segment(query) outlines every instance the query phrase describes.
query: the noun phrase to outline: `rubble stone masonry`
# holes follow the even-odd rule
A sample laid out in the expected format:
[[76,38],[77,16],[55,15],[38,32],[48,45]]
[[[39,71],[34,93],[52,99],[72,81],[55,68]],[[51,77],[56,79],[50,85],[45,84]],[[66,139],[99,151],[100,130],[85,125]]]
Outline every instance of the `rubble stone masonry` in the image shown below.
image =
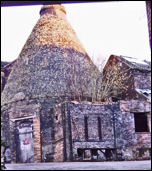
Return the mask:
[[135,72],[134,70],[134,86],[135,88],[144,89],[151,89],[151,71],[149,72],[144,72],[136,70]]
[[[63,157],[66,157],[67,161],[76,160],[93,160],[93,152],[96,151],[98,160],[127,160],[146,159],[150,159],[151,139],[151,134],[150,136],[151,129],[149,125],[149,132],[135,132],[135,126],[134,113],[140,112],[144,112],[148,113],[148,122],[150,126],[151,118],[150,119],[151,114],[150,112],[151,110],[150,103],[136,100],[131,101],[121,101],[116,103],[106,104],[86,104],[71,102],[62,105],[62,107],[58,107],[57,110],[64,108],[62,115],[64,119],[64,123],[63,132],[67,132],[64,136],[65,140],[63,141],[65,150],[61,148],[63,153]],[[84,117],[88,117],[88,139],[86,139],[85,134],[86,128],[85,121]],[[99,127],[98,118],[101,118],[101,124]],[[112,150],[111,151],[110,157],[108,157],[108,150]],[[101,134],[102,138],[100,138],[99,133],[99,129],[101,129]],[[79,151],[83,152],[81,157],[79,153]],[[63,131],[59,131],[60,133]]]

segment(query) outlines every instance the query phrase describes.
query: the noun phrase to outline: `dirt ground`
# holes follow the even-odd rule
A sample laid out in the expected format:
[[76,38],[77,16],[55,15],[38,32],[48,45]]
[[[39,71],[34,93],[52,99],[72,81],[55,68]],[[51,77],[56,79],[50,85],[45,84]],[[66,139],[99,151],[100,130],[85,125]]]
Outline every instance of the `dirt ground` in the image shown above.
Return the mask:
[[70,162],[52,163],[36,163],[18,164],[6,164],[6,170],[151,170],[151,160],[146,160],[144,161],[130,161],[112,162]]

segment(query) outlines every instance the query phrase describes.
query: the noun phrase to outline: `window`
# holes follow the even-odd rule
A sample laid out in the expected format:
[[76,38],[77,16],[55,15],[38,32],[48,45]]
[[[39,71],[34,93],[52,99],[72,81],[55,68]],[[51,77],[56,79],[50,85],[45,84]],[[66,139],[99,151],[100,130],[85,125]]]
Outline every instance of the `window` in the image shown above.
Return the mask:
[[102,118],[98,117],[98,132],[99,140],[103,139],[102,138],[101,125],[101,119]]
[[77,151],[78,157],[83,158],[83,153],[84,153],[83,149],[77,149]]
[[85,149],[84,152],[84,160],[90,160],[91,158],[91,153],[90,149]]
[[98,151],[97,153],[98,149],[91,149],[91,154],[92,160],[97,160],[98,158]]
[[147,113],[134,113],[135,125],[135,132],[149,132],[148,126]]
[[85,139],[88,140],[88,117],[85,116],[84,118],[85,130]]

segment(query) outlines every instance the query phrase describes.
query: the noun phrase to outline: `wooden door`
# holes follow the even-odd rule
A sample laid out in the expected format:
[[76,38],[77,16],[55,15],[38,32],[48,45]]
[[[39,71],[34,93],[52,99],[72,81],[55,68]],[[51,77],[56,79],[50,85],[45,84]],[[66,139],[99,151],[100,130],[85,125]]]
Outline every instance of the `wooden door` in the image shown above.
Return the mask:
[[22,121],[22,122],[18,124],[17,129],[17,135],[18,133],[17,140],[18,138],[17,143],[18,141],[17,146],[17,156],[18,162],[23,163],[30,163],[34,162],[34,155],[33,138],[33,123],[32,123],[28,121]]

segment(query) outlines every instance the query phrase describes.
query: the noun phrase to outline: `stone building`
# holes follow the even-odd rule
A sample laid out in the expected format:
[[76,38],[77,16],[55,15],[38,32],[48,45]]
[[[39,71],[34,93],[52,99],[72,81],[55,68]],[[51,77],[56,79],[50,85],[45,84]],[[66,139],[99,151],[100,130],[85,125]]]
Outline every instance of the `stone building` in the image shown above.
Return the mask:
[[[11,151],[11,162],[23,163],[38,162],[69,161],[87,161],[123,160],[150,159],[150,134],[151,130],[150,123],[151,110],[150,106],[149,95],[145,95],[146,90],[151,88],[146,74],[150,74],[151,69],[142,72],[136,68],[133,69],[135,75],[132,90],[128,97],[124,96],[116,102],[99,102],[91,103],[93,72],[99,72],[87,54],[67,20],[66,17],[66,11],[62,5],[44,5],[40,12],[40,18],[37,23],[22,50],[19,56],[13,63],[6,66],[2,69],[4,74],[2,78],[5,82],[1,81],[2,88],[1,103],[2,137],[6,141],[8,149]],[[132,99],[132,91],[137,93],[139,96],[135,95]],[[109,60],[113,59],[114,55],[112,55]],[[140,72],[142,77],[142,82],[140,76]],[[130,66],[134,65],[130,62]],[[9,74],[6,76],[7,70]],[[77,101],[81,99],[81,103]]]
[[106,71],[108,67],[116,64],[117,63],[119,63],[120,67],[120,72],[127,72],[126,78],[127,77],[125,84],[129,85],[128,86],[127,90],[119,96],[118,95],[117,91],[119,91],[120,90],[116,90],[116,93],[115,95],[111,95],[113,100],[133,100],[131,99],[138,100],[146,100],[151,101],[151,62],[146,60],[139,59],[131,57],[121,56],[111,55],[108,60],[104,68],[105,72]]
[[132,77],[128,77],[127,83],[129,84],[128,89],[122,96],[111,96],[112,102],[102,102],[89,103],[87,102],[79,103],[75,101],[66,102],[56,106],[54,110],[55,112],[55,137],[56,143],[54,151],[55,155],[53,159],[61,161],[71,160],[78,161],[96,161],[119,160],[130,160],[151,159],[151,66],[150,62],[128,57],[111,55],[104,69],[106,70],[109,65],[114,64],[119,61],[123,71],[124,70],[129,71],[129,73]]
[[54,156],[53,161],[98,161],[121,160],[131,160],[150,159],[151,157],[151,115],[151,104],[144,101],[132,100],[128,101],[120,100],[119,102],[115,102],[109,103],[110,102],[96,103],[79,103],[74,101],[68,102],[63,103],[56,106],[54,114],[55,114],[54,128],[55,137]]

